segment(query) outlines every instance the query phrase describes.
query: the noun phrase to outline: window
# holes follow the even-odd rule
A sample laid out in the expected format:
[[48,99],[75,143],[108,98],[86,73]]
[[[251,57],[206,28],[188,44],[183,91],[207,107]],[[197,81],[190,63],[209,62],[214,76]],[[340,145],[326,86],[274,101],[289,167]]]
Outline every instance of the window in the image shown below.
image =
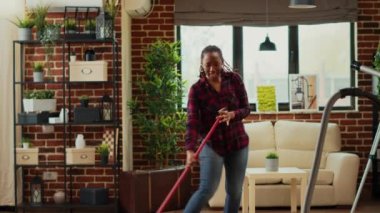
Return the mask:
[[[179,37],[181,41],[181,51],[182,59],[181,68],[183,79],[187,81],[184,100],[184,107],[187,103],[187,95],[190,87],[199,77],[200,56],[201,50],[206,46],[211,44],[219,46],[222,50],[227,63],[238,65],[244,80],[250,104],[254,110],[257,101],[256,92],[256,87],[260,85],[275,85],[277,98],[280,110],[289,110],[288,74],[293,73],[316,75],[318,83],[318,104],[320,108],[324,107],[330,97],[340,89],[347,87],[354,86],[354,75],[350,68],[350,62],[354,59],[353,40],[353,23],[335,23],[331,24],[309,25],[270,27],[241,27],[223,26],[203,27],[183,26],[179,27]],[[277,51],[259,51],[259,46],[265,39],[267,35],[276,46]],[[335,105],[340,109],[351,109],[355,106],[352,97],[337,101]]]
[[[257,103],[256,91],[256,87],[260,85],[276,85],[276,98],[278,102],[288,102],[288,84],[287,80],[288,70],[288,27],[283,27],[261,28],[259,27],[243,27],[243,60],[244,80],[250,103]],[[259,47],[267,35],[268,35],[270,39],[276,46],[276,51],[259,51]]]
[[[342,88],[350,87],[350,65],[351,61],[350,40],[350,23],[336,23],[334,24],[312,25],[307,26],[303,25],[298,27],[299,48],[299,73],[304,74],[316,74],[317,76],[319,88],[318,101],[319,106],[325,106],[330,96]],[[345,98],[338,101],[334,106],[350,106],[350,98]]]
[[185,108],[187,104],[188,95],[191,85],[195,83],[199,79],[200,65],[200,55],[203,48],[208,45],[214,45],[218,46],[222,50],[224,58],[228,64],[232,65],[232,46],[233,48],[232,40],[232,26],[200,27],[193,27],[184,26],[180,27],[181,43],[181,51],[182,61],[181,66],[182,78],[187,81],[184,92],[184,99],[183,104]]

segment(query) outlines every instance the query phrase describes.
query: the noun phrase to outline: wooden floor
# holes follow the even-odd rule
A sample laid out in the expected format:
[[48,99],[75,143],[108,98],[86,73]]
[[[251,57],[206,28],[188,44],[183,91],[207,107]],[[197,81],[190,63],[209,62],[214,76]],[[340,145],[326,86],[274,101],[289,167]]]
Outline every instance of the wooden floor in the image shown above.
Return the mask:
[[[356,213],[380,213],[380,199],[362,198],[359,203],[355,212]],[[351,207],[352,206],[346,206],[344,207],[332,207],[324,208],[320,207],[311,209],[311,213],[350,213]],[[290,213],[290,207],[288,208],[258,208],[256,209],[256,213]],[[201,211],[201,213],[223,213],[223,209],[216,210],[210,209],[206,209]],[[181,213],[184,211],[171,211],[167,213]],[[300,212],[299,208],[297,212]]]

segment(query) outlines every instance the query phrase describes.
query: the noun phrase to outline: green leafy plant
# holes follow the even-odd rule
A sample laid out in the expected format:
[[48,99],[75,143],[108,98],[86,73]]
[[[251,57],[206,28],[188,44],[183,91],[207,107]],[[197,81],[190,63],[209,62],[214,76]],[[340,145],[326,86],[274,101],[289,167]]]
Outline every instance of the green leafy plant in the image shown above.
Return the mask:
[[89,100],[89,96],[85,95],[83,95],[79,97],[80,102],[81,101],[85,100]]
[[22,19],[21,20],[18,16],[17,18],[17,22],[10,21],[18,27],[21,28],[33,28],[34,24],[34,20],[30,17],[28,15],[26,16]]
[[67,31],[71,30],[76,31],[77,27],[76,24],[76,20],[71,18],[67,19],[64,21],[65,30]]
[[148,48],[148,52],[145,56],[146,63],[145,66],[145,76],[141,78],[137,79],[136,83],[140,89],[145,95],[143,101],[136,100],[127,102],[131,110],[132,118],[134,123],[139,129],[144,136],[144,141],[147,148],[147,155],[150,159],[155,160],[159,167],[167,166],[169,156],[173,155],[179,151],[177,144],[181,135],[185,129],[185,125],[186,115],[182,108],[182,102],[184,82],[181,79],[179,72],[176,68],[180,61],[179,50],[179,42],[157,41]]
[[119,0],[105,0],[103,7],[105,12],[113,19],[111,20],[114,20],[120,8]]
[[30,91],[32,90],[28,90],[24,92],[24,98],[27,99],[53,99],[55,94],[54,91],[50,90],[36,90]]
[[95,20],[91,19],[90,19],[86,21],[85,26],[85,30],[90,31],[95,31],[96,27],[96,23]]
[[266,156],[266,159],[278,159],[279,158],[277,153],[273,152],[269,152]]
[[42,62],[35,62],[34,65],[34,72],[43,72],[43,70],[44,66]]
[[50,6],[40,4],[33,8],[31,10],[31,17],[34,19],[34,23],[36,27],[38,33],[42,34],[44,29],[46,25],[46,20],[45,20],[48,13],[49,7]]
[[108,156],[110,151],[109,148],[110,148],[108,144],[101,144],[96,148],[96,152],[101,155],[106,156]]
[[23,136],[21,140],[22,143],[26,143],[30,144],[31,142],[30,143],[30,138],[25,136]]
[[[376,53],[374,57],[373,65],[375,70],[379,71],[380,73],[380,44],[379,42],[378,47]],[[377,96],[380,97],[380,79],[378,76],[377,81],[378,79],[377,88]]]

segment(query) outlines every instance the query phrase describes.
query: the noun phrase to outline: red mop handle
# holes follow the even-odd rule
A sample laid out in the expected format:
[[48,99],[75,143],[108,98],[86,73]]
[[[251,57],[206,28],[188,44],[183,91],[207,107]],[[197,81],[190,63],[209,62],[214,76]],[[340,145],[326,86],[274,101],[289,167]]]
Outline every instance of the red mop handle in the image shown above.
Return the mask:
[[[175,192],[178,188],[184,179],[187,174],[190,170],[190,166],[186,166],[184,171],[181,174],[174,185],[171,190],[166,197],[159,208],[156,213],[162,213],[164,209],[170,200],[173,196]],[[201,143],[201,144],[198,149],[194,155],[194,158],[197,160],[200,153],[215,130],[219,123],[220,119],[221,118],[217,118],[210,130],[206,136]]]

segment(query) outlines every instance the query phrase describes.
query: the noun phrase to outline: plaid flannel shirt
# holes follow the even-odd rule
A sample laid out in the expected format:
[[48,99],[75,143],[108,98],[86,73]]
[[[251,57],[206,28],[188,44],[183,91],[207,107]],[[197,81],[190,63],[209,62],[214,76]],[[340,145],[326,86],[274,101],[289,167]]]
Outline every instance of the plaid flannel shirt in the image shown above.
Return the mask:
[[204,138],[214,123],[219,110],[224,107],[229,111],[235,111],[235,118],[230,121],[228,127],[225,122],[219,124],[215,131],[210,138],[208,145],[212,147],[219,155],[225,155],[233,151],[239,150],[246,147],[249,141],[242,122],[242,119],[246,117],[250,112],[247,94],[242,80],[238,74],[234,72],[229,72],[223,71],[221,74],[222,80],[221,85],[221,89],[219,93],[209,84],[206,78],[200,78],[190,89],[187,108],[187,113],[188,117],[187,122],[187,129],[185,138],[186,146],[185,144],[186,150],[195,150],[198,142],[200,138]]

